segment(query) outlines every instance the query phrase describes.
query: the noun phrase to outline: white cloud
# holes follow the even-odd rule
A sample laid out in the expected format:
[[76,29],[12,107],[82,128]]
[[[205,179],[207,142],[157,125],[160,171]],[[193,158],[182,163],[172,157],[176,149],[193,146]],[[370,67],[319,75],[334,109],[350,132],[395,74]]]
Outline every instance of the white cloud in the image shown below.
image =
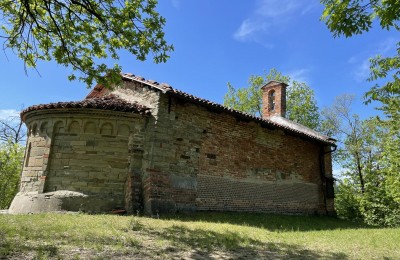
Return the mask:
[[385,41],[380,42],[378,48],[377,53],[380,54],[384,55],[389,53],[391,51],[395,49],[396,45],[399,40],[400,39],[396,39],[391,37],[384,40]]
[[309,2],[305,4],[301,11],[301,15],[304,15],[308,13],[319,6],[319,1],[309,1]]
[[9,119],[13,117],[19,117],[19,114],[20,112],[14,109],[0,109],[0,120],[4,120]]
[[370,74],[370,63],[369,59],[379,54],[385,56],[390,55],[395,50],[397,42],[399,42],[399,39],[390,37],[385,39],[372,47],[370,51],[365,51],[363,54],[359,55],[352,56],[348,59],[348,63],[356,65],[353,72],[354,79],[359,82],[365,81],[369,78]]
[[295,0],[258,0],[255,8],[250,16],[244,19],[233,35],[234,39],[241,41],[252,41],[263,45],[266,47],[272,47],[272,43],[267,43],[262,39],[273,30],[281,29],[284,28],[288,21],[295,16],[303,15],[308,12],[316,6],[316,2],[312,0],[305,0],[301,1]]
[[273,18],[282,16],[298,8],[301,4],[299,1],[287,0],[261,0],[263,1],[259,1],[257,10],[254,12],[257,14],[264,17]]
[[358,60],[358,58],[354,56],[352,56],[348,59],[348,63],[353,64],[357,62]]
[[256,38],[254,37],[257,32],[265,32],[271,24],[270,24],[261,20],[257,20],[253,19],[248,19],[244,20],[240,26],[234,34],[234,37],[236,40],[243,41],[251,39],[251,40],[255,40]]
[[299,69],[287,72],[288,73],[284,73],[285,75],[289,75],[291,79],[300,82],[309,82],[309,75],[311,71],[311,69],[307,68],[301,68],[303,69]]
[[179,0],[171,0],[172,6],[176,9],[180,9],[181,5],[181,1]]
[[354,72],[354,76],[357,81],[360,82],[364,81],[368,79],[370,74],[370,65],[369,58],[365,59],[356,67],[356,68]]

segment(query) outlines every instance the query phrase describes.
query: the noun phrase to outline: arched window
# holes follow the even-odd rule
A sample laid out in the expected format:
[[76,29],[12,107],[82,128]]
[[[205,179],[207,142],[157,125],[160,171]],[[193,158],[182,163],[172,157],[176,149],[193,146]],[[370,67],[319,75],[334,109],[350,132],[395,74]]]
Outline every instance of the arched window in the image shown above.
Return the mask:
[[268,103],[269,105],[268,110],[270,111],[274,111],[275,109],[275,90],[271,90],[268,94]]

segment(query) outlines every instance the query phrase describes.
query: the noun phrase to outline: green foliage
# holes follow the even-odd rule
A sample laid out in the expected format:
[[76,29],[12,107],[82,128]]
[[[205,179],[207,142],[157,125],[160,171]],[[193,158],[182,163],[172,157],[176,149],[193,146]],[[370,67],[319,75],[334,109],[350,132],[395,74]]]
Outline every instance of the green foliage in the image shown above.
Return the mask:
[[346,179],[335,186],[335,209],[338,215],[342,218],[354,221],[361,221],[362,217],[360,209],[360,199],[358,195],[358,192],[352,184]]
[[396,56],[392,57],[382,57],[379,55],[371,59],[370,60],[371,77],[368,79],[371,81],[382,79],[386,79],[391,76],[393,81],[387,81],[382,87],[377,84],[370,89],[365,95],[367,104],[373,100],[378,101],[383,105],[379,109],[383,111],[387,118],[391,120],[391,125],[396,129],[394,130],[400,131],[400,127],[398,123],[400,120],[400,78],[399,80],[400,72],[400,43],[397,43],[397,51]]
[[9,206],[12,200],[18,191],[20,175],[22,170],[23,152],[24,150],[22,146],[18,144],[14,144],[10,141],[5,143],[0,143],[0,209],[7,209]]
[[[360,209],[363,219],[366,224],[377,226],[400,226],[400,205],[391,195],[385,187],[380,185],[376,186],[370,185],[368,182],[367,188],[367,192],[362,196],[360,196]],[[384,180],[385,183],[388,180]]]
[[331,128],[328,132],[333,133],[338,142],[338,149],[334,156],[335,161],[344,170],[341,177],[343,181],[338,186],[335,202],[338,215],[344,218],[354,220],[361,220],[370,225],[383,226],[395,226],[400,224],[400,174],[400,154],[399,150],[400,144],[399,132],[393,130],[390,120],[381,120],[377,118],[370,118],[362,121],[358,115],[351,112],[351,105],[354,97],[349,94],[337,97],[332,107],[323,109],[324,125]]
[[261,87],[272,80],[283,82],[289,85],[287,89],[287,96],[286,117],[291,120],[317,130],[320,124],[319,114],[314,95],[314,91],[309,86],[304,83],[293,80],[288,76],[284,76],[274,68],[269,71],[269,73],[262,76],[257,76],[253,75],[249,78],[247,87],[235,89],[229,82],[228,85],[228,91],[224,97],[224,105],[240,111],[248,113],[252,115],[259,116],[262,114],[262,92]]
[[[400,1],[396,0],[348,0],[344,1],[340,0],[320,0],[326,6],[321,18],[326,24],[335,37],[342,35],[348,37],[368,31],[374,25],[373,20],[378,20],[382,29],[400,31]],[[374,100],[379,102],[383,105],[379,108],[383,110],[389,120],[388,123],[399,131],[400,109],[400,43],[397,43],[396,50],[396,54],[392,57],[383,57],[380,55],[370,59],[370,76],[369,81],[383,80],[383,85],[376,84],[365,95],[367,104]]]
[[314,95],[314,91],[307,85],[303,82],[299,82],[292,80],[287,92],[287,104],[286,108],[287,110],[286,114],[287,118],[293,121],[304,125],[312,129],[320,130],[320,126],[321,122],[319,112]]
[[[353,158],[347,162],[349,177],[357,175],[353,173],[362,173],[363,179],[363,189],[358,194],[360,204],[358,205],[364,222],[370,225],[383,226],[393,226],[400,225],[400,195],[399,176],[400,168],[398,167],[400,158],[397,152],[392,152],[393,147],[400,147],[399,136],[395,136],[386,126],[385,122],[374,118],[365,120],[360,123],[360,132],[357,134],[358,138],[358,143],[354,142],[352,137],[348,137],[345,144],[346,147],[350,147],[357,152],[358,157],[349,155]],[[359,165],[359,167],[351,167],[351,160],[354,165]],[[354,181],[353,177],[352,182],[357,185],[361,182]]]
[[224,97],[224,105],[234,109],[248,113],[252,115],[260,116],[262,113],[262,92],[261,87],[270,81],[275,80],[280,81],[285,83],[289,83],[290,79],[289,77],[283,75],[274,68],[269,71],[269,73],[262,76],[251,75],[249,78],[247,87],[235,89],[228,81],[228,91]]
[[[378,101],[382,104],[380,108],[385,114],[385,119],[375,118],[361,122],[349,121],[354,127],[353,135],[347,135],[343,147],[352,147],[353,155],[345,161],[346,152],[342,158],[349,172],[354,175],[355,171],[353,166],[357,166],[357,172],[362,173],[365,183],[363,192],[359,197],[359,208],[365,222],[369,224],[387,226],[400,225],[400,124],[400,43],[397,43],[395,56],[391,57],[383,57],[379,55],[370,60],[370,74],[369,81],[378,81],[383,82],[372,87],[365,95],[367,105],[372,101]],[[335,37],[342,35],[348,37],[368,31],[374,24],[374,20],[378,21],[381,28],[387,30],[395,30],[400,31],[400,0],[321,0],[325,7],[322,18]],[[358,185],[352,178],[353,183]]]
[[391,227],[396,226],[400,226],[400,204],[393,198],[388,190],[380,185],[376,186],[369,182],[366,183],[366,188],[363,194],[353,185],[349,179],[344,179],[344,181],[339,183],[336,188],[335,203],[335,208],[339,217],[354,221],[362,221],[366,224],[374,226]]
[[393,124],[385,122],[379,120],[384,127],[386,126],[386,131],[382,131],[381,134],[382,137],[380,141],[381,147],[382,147],[380,159],[380,163],[382,166],[381,170],[385,173],[386,180],[384,184],[387,194],[390,195],[397,204],[400,205],[400,148],[400,131],[396,130]]
[[321,18],[327,25],[331,32],[333,32],[335,37],[342,35],[349,37],[357,34],[361,34],[365,31],[369,31],[372,27],[374,19],[380,20],[379,21],[380,26],[384,29],[389,29],[393,27],[398,29],[398,25],[400,10],[400,2],[396,0],[321,0],[321,3],[326,6]]
[[148,54],[151,53],[155,63],[165,62],[169,58],[168,53],[173,50],[172,46],[167,44],[164,38],[163,27],[166,21],[155,11],[157,0],[145,0],[125,1],[103,0],[99,1],[89,0],[80,1],[72,0],[62,1],[56,0],[52,1],[0,0],[0,10],[2,17],[1,28],[6,35],[0,36],[5,38],[5,47],[10,48],[24,61],[26,66],[36,68],[37,62],[41,60],[46,61],[53,60],[64,66],[70,66],[74,71],[69,77],[70,81],[78,78],[84,82],[90,87],[94,80],[110,87],[115,83],[119,83],[121,67],[117,65],[110,68],[100,60],[110,57],[115,60],[119,59],[118,51],[122,49],[127,50],[139,60],[145,60]]

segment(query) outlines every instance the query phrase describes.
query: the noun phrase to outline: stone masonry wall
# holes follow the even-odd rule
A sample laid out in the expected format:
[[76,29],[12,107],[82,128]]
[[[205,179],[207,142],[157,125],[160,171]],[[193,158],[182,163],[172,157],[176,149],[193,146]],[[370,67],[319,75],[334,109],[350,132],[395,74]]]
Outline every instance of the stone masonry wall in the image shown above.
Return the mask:
[[189,104],[183,103],[163,95],[160,99],[158,110],[159,112],[155,127],[147,132],[146,146],[151,152],[151,156],[145,159],[144,163],[145,181],[145,204],[147,212],[160,212],[193,211],[197,209],[196,204],[198,180],[197,177],[199,173],[202,140],[207,123],[207,113],[195,106]]
[[113,94],[133,102],[135,101],[152,108],[152,116],[147,123],[142,158],[142,184],[143,210],[148,213],[174,212],[181,210],[196,210],[195,202],[197,193],[197,176],[199,169],[199,164],[201,140],[207,119],[207,113],[199,109],[195,106],[185,106],[183,102],[179,104],[183,106],[178,112],[176,101],[141,84],[130,82],[126,82],[124,88],[115,90]]
[[44,172],[46,171],[48,165],[50,148],[51,144],[51,138],[47,135],[49,124],[49,122],[45,121],[36,121],[28,124],[28,136],[26,149],[25,154],[25,158],[21,175],[20,190],[21,192],[42,191],[44,186],[45,176]]
[[20,193],[27,193],[32,192],[48,194],[60,191],[68,191],[80,193],[83,197],[67,201],[61,209],[103,212],[118,208],[128,208],[132,211],[132,203],[138,200],[134,191],[135,185],[131,185],[127,182],[135,176],[137,168],[140,168],[140,163],[141,157],[137,158],[137,151],[143,149],[145,117],[129,113],[114,112],[84,109],[79,110],[61,111],[35,111],[26,121],[30,133],[27,143],[27,151],[22,175]]

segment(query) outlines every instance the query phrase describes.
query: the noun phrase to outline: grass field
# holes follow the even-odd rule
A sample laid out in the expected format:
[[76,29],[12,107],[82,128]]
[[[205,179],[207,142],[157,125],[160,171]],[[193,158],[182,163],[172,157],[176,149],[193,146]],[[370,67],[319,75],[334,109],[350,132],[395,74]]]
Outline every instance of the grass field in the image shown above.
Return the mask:
[[72,214],[56,214],[25,215],[0,215],[0,259],[261,259],[400,259],[400,228],[373,228],[328,217],[304,216],[285,216],[243,213],[201,213],[190,215],[165,216],[159,219],[131,216]]

